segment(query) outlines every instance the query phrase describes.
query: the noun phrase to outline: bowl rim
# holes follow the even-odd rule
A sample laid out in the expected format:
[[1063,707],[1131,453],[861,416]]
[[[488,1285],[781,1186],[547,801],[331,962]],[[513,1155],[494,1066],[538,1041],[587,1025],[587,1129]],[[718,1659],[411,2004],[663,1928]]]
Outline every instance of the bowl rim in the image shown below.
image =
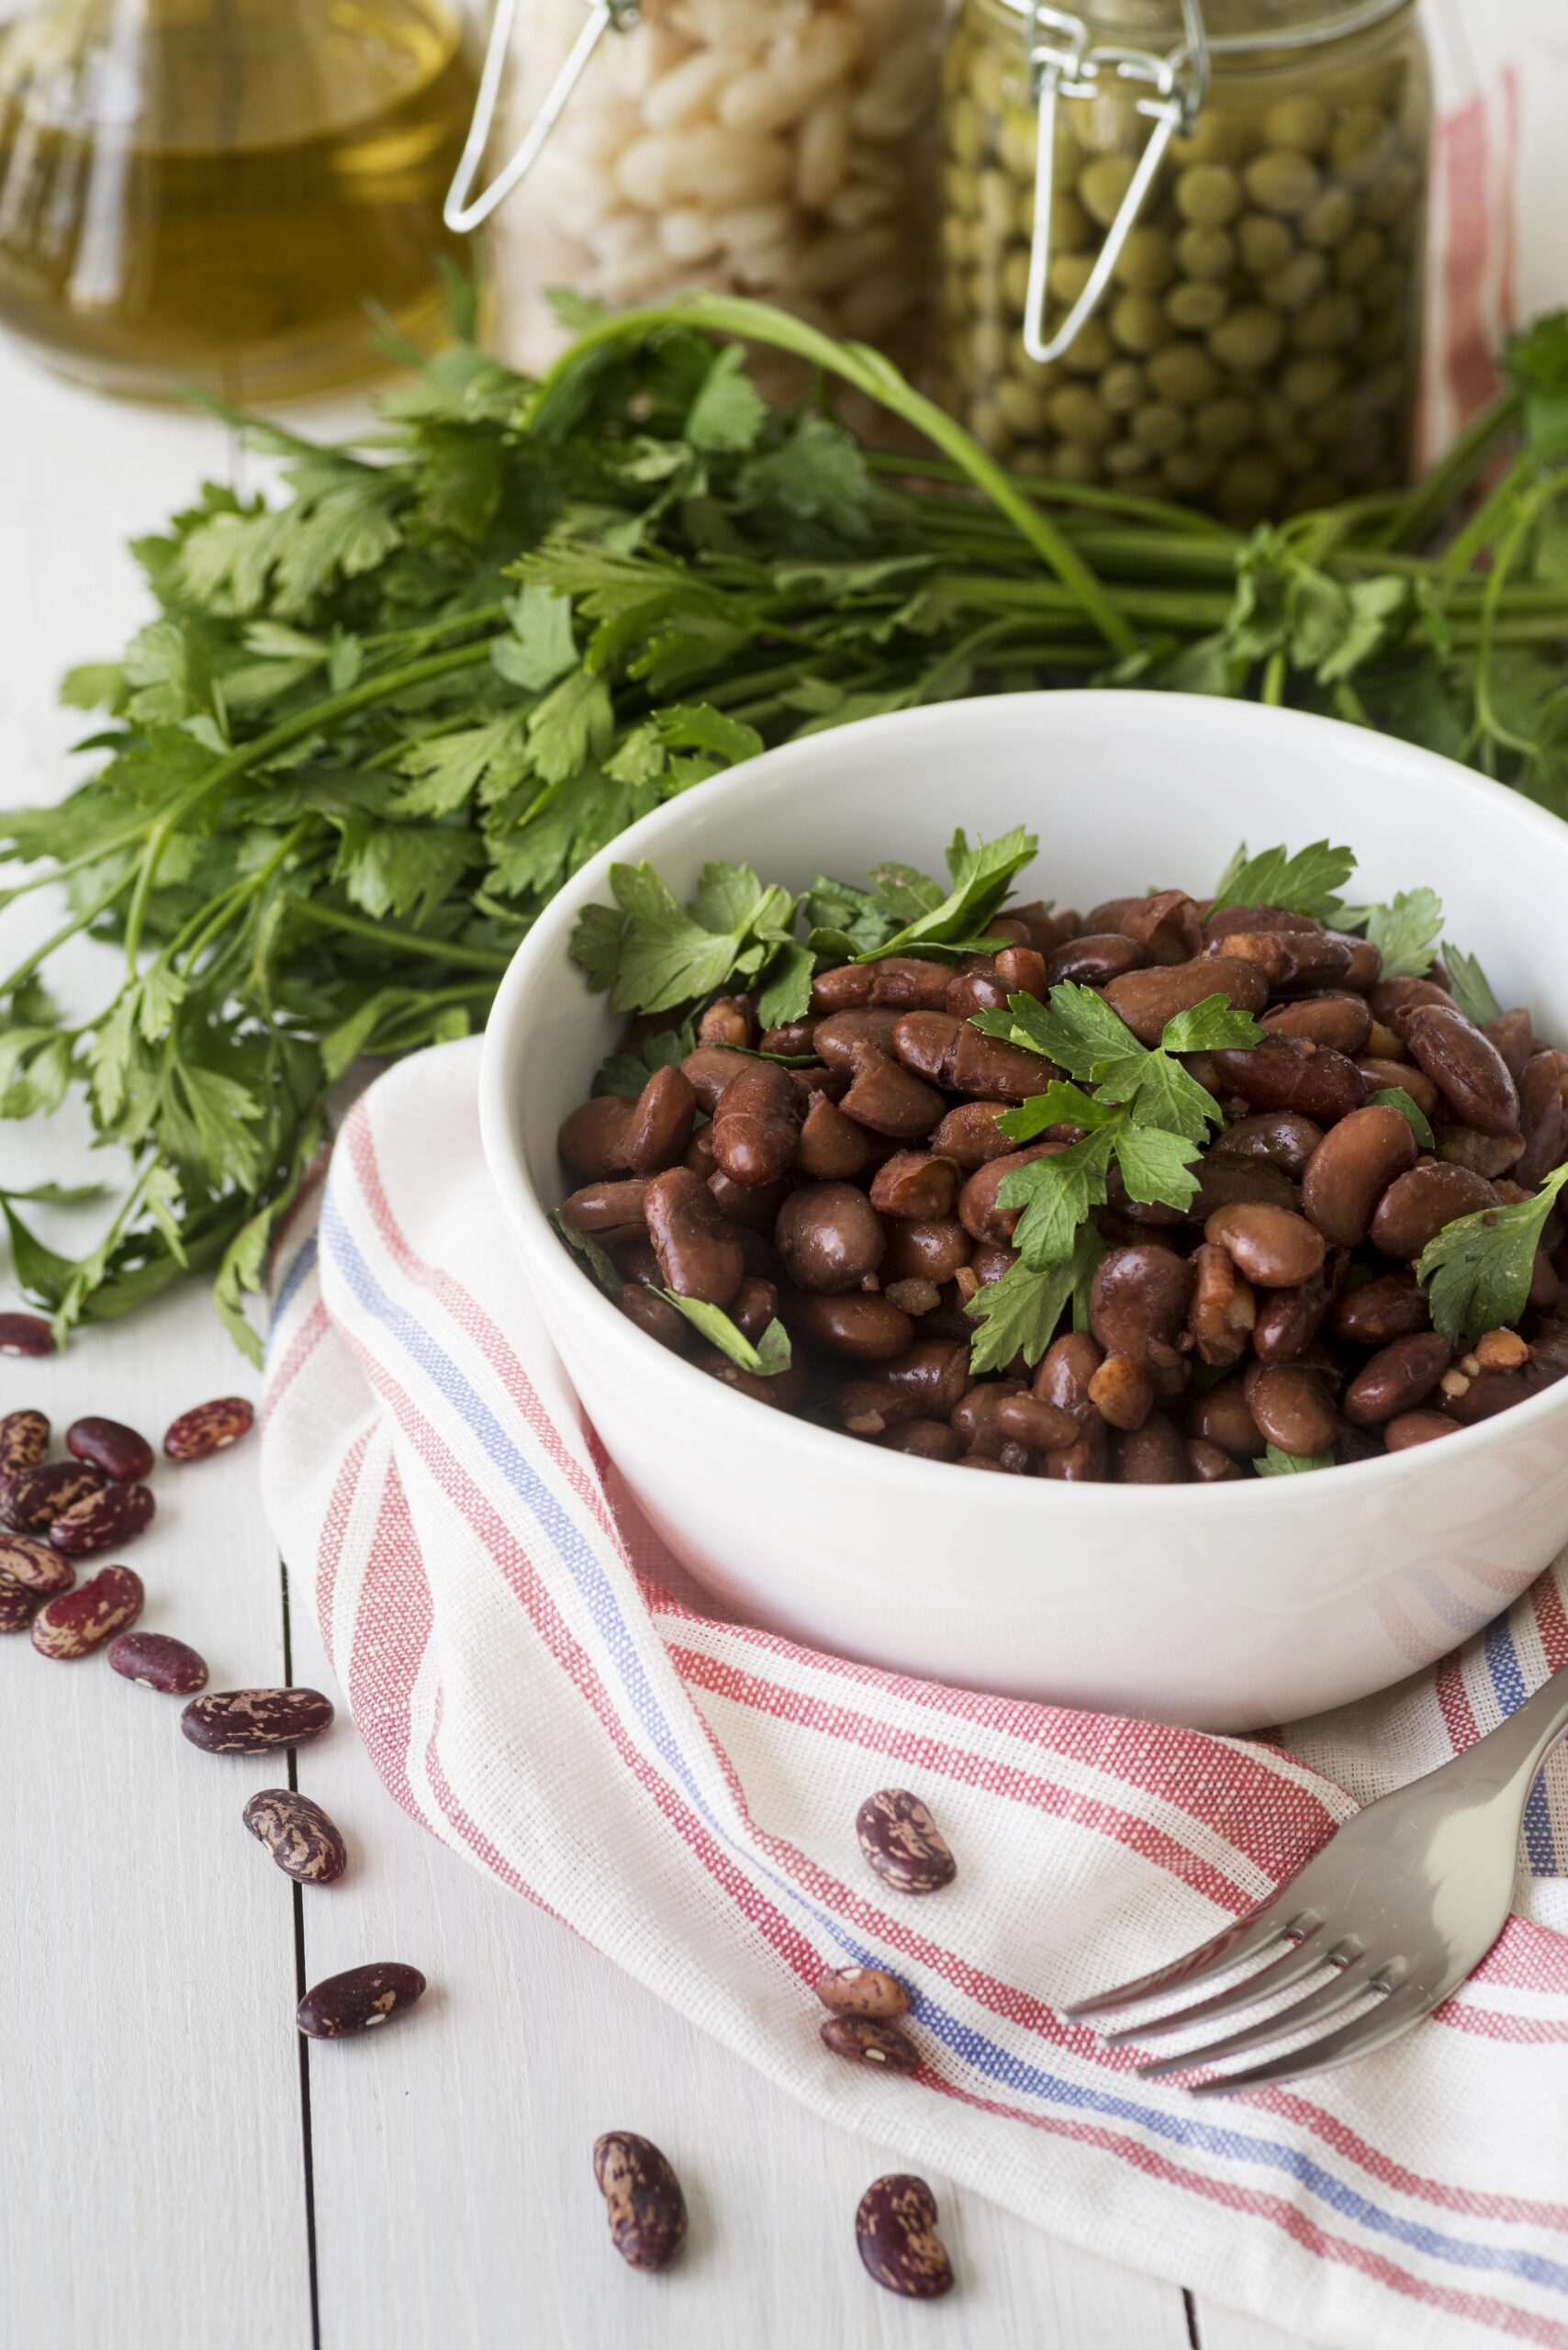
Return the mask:
[[[1523,796],[1424,747],[1317,714],[1214,697],[1060,688],[945,702],[861,719],[778,745],[692,787],[625,829],[563,884],[519,946],[492,1002],[484,1038],[479,1081],[481,1145],[515,1242],[536,1253],[534,1268],[548,1281],[568,1270],[587,1306],[586,1330],[604,1348],[623,1350],[625,1374],[669,1378],[687,1412],[711,1411],[722,1432],[760,1438],[766,1430],[798,1447],[803,1467],[845,1465],[844,1433],[795,1415],[773,1411],[711,1377],[629,1323],[556,1235],[521,1151],[513,1147],[504,1080],[509,1044],[524,999],[565,950],[580,906],[607,892],[610,866],[644,858],[670,835],[715,827],[731,799],[785,788],[794,771],[836,756],[865,733],[987,733],[1035,719],[1048,726],[1055,712],[1093,713],[1114,728],[1158,717],[1157,732],[1266,738],[1287,727],[1335,746],[1375,744],[1384,768],[1404,768],[1426,787],[1477,800],[1497,818],[1538,834],[1542,851],[1568,863],[1568,825]],[[1047,1492],[1063,1515],[1144,1511],[1148,1494],[1158,1491],[1160,1506],[1186,1510],[1291,1507],[1299,1493],[1289,1472],[1271,1476],[1150,1486],[1018,1477],[988,1481],[986,1491],[1000,1507],[1037,1518]],[[1500,1427],[1514,1438],[1568,1409],[1568,1380],[1440,1440],[1442,1462],[1454,1468],[1483,1456]],[[1434,1465],[1428,1444],[1334,1467],[1330,1493],[1343,1496],[1392,1494]],[[917,1494],[957,1465],[862,1443],[857,1474]]]

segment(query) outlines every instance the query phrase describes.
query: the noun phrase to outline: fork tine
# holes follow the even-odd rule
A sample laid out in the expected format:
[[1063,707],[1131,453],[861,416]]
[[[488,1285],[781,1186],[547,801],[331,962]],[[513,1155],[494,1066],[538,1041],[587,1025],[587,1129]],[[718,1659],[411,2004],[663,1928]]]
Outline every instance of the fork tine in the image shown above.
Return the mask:
[[1285,2009],[1239,2029],[1206,2045],[1138,2067],[1139,2078],[1155,2079],[1217,2062],[1280,2040],[1333,2014],[1364,1995],[1376,1970],[1367,1960],[1353,1960],[1327,1983]]
[[1299,1942],[1238,1984],[1184,2008],[1145,2022],[1132,2024],[1105,2036],[1106,2045],[1118,2046],[1129,2041],[1166,2037],[1199,2022],[1250,2007],[1307,1976],[1328,1963],[1330,1953],[1341,1945],[1326,1940],[1319,1926],[1313,1925]]
[[1431,1991],[1414,1982],[1392,1993],[1379,2007],[1297,2051],[1240,2072],[1193,2084],[1191,2093],[1197,2096],[1226,2094],[1286,2081],[1317,2072],[1371,2053],[1393,2040],[1424,2018],[1448,1993],[1450,1984]]
[[1269,1903],[1243,1915],[1204,1943],[1160,1968],[1088,1998],[1062,2007],[1061,2013],[1070,2020],[1081,2020],[1138,2001],[1181,1985],[1210,1980],[1269,1946],[1308,1915],[1299,1904],[1289,1901],[1289,1885]]

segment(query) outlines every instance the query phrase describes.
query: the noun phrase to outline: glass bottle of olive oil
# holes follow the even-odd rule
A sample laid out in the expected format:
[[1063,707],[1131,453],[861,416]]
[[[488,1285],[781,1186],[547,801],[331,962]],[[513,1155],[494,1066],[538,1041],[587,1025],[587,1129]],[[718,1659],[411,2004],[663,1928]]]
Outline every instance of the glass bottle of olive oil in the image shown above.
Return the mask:
[[237,402],[264,404],[351,381],[386,364],[377,347],[389,324],[419,344],[438,337],[443,308],[436,262],[460,249],[442,225],[441,207],[472,113],[476,74],[457,0],[42,0],[0,28],[0,324],[29,341],[49,364],[102,388],[156,398],[196,386]]

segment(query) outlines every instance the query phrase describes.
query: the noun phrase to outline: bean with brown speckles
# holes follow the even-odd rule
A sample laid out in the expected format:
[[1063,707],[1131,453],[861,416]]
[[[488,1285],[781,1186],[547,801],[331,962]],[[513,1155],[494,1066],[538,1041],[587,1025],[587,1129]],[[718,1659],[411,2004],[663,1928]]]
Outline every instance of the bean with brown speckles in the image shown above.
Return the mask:
[[936,2231],[937,2206],[927,2183],[913,2175],[889,2175],[875,2180],[861,2198],[856,2215],[856,2243],[863,2264],[877,2285],[902,2297],[917,2300],[935,2299],[950,2289],[954,2281],[950,2260]]
[[46,1459],[51,1425],[43,1413],[24,1407],[0,1417],[0,1481],[8,1480],[27,1469],[38,1466]]
[[0,1573],[0,1635],[27,1629],[40,1603],[39,1594],[17,1583],[7,1574]]
[[48,1528],[53,1519],[84,1497],[103,1490],[107,1481],[94,1464],[73,1461],[43,1463],[21,1470],[0,1485],[0,1521],[19,1531],[37,1532]]
[[56,1549],[71,1556],[88,1556],[120,1546],[146,1530],[155,1513],[155,1500],[150,1488],[142,1484],[118,1484],[86,1494],[50,1522],[49,1539]]
[[912,1894],[927,1894],[949,1884],[956,1874],[956,1862],[924,1801],[905,1789],[886,1789],[867,1797],[857,1816],[857,1833],[864,1857],[879,1875],[895,1890]]
[[205,1687],[209,1674],[205,1660],[190,1645],[169,1635],[135,1631],[121,1634],[110,1643],[106,1658],[112,1669],[123,1677],[164,1694],[187,1695]]
[[909,2075],[918,2070],[921,2059],[915,2045],[896,2023],[877,2020],[862,2015],[835,2015],[821,2026],[821,2040],[834,2053],[848,2061],[891,2073]]
[[678,2175],[660,2149],[647,2139],[631,2132],[614,2131],[602,2134],[595,2143],[593,2157],[595,2178],[605,2202],[612,2245],[629,2266],[645,2273],[655,2273],[668,2267],[680,2253],[687,2237],[688,2215]]
[[125,1566],[112,1565],[103,1568],[78,1587],[47,1600],[32,1620],[32,1642],[41,1654],[57,1661],[72,1661],[86,1655],[135,1620],[145,1601],[141,1579]]
[[267,1847],[277,1867],[294,1881],[308,1886],[333,1883],[345,1873],[348,1858],[345,1841],[335,1823],[321,1807],[295,1790],[281,1788],[263,1790],[251,1796],[241,1814],[247,1830]]
[[835,2014],[858,2016],[889,2022],[908,2011],[910,1997],[902,1983],[883,1969],[857,1966],[846,1966],[827,1970],[818,1978],[815,1987],[818,1998]]
[[181,1716],[182,1731],[188,1740],[209,1752],[255,1754],[305,1742],[321,1734],[335,1718],[332,1704],[322,1693],[303,1687],[253,1689],[215,1693],[194,1698]]
[[312,2039],[333,2039],[355,2035],[381,2025],[414,2005],[427,1988],[425,1975],[416,1968],[398,1963],[368,1964],[323,1980],[306,1994],[296,2011],[297,2031]]
[[232,1445],[252,1427],[255,1410],[246,1398],[232,1396],[204,1403],[179,1416],[169,1427],[163,1439],[163,1452],[172,1460],[185,1462],[198,1460]]
[[0,1533],[0,1573],[39,1595],[49,1596],[73,1588],[76,1572],[69,1561],[49,1544],[34,1537],[6,1531]]

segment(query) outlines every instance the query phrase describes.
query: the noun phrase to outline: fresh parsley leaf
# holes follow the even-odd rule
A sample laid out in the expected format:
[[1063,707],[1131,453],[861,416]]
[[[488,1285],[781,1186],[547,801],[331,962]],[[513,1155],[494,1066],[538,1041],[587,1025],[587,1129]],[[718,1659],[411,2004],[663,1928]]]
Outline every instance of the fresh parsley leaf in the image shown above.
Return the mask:
[[1295,1456],[1285,1452],[1271,1442],[1263,1455],[1255,1459],[1253,1465],[1256,1474],[1261,1477],[1302,1473],[1335,1466],[1333,1452],[1306,1456]]
[[1354,852],[1323,840],[1292,855],[1282,845],[1250,856],[1244,843],[1238,848],[1220,878],[1212,906],[1215,912],[1228,907],[1271,905],[1331,923],[1343,912],[1338,893],[1355,868]]
[[1450,990],[1462,1012],[1477,1025],[1482,1025],[1500,1016],[1502,1008],[1477,958],[1460,950],[1450,942],[1444,942],[1443,959]]
[[1458,1217],[1443,1227],[1428,1246],[1417,1265],[1417,1279],[1428,1288],[1434,1326],[1453,1344],[1472,1344],[1488,1330],[1514,1326],[1526,1309],[1537,1247],[1554,1202],[1568,1179],[1568,1164],[1550,1173],[1534,1197],[1526,1201]]
[[778,946],[767,965],[767,979],[757,998],[758,1017],[765,1027],[784,1025],[803,1018],[810,1006],[815,957],[810,946],[788,939]]
[[1039,1361],[1055,1335],[1064,1312],[1071,1305],[1075,1328],[1088,1328],[1091,1286],[1105,1248],[1093,1225],[1086,1223],[1077,1234],[1070,1255],[1061,1262],[1036,1270],[1021,1261],[1010,1267],[998,1281],[981,1287],[965,1311],[980,1326],[971,1344],[971,1371],[975,1376],[1003,1368],[1021,1351],[1030,1367]]
[[[1126,1104],[1137,1123],[1201,1142],[1221,1117],[1217,1103],[1176,1058],[1181,1053],[1251,1046],[1264,1035],[1258,1023],[1218,993],[1168,1022],[1159,1047],[1146,1048],[1102,996],[1077,983],[1064,982],[1052,989],[1048,1004],[1022,993],[1010,998],[1008,1009],[974,1014],[972,1024],[984,1033],[1034,1050],[1068,1069],[1075,1079],[1093,1083],[1102,1100]],[[1085,1123],[1060,1108],[1034,1124],[1034,1134],[1055,1123]],[[1030,1137],[1004,1120],[1004,1130],[1022,1140]]]
[[1422,888],[1396,894],[1387,904],[1368,908],[1365,935],[1382,952],[1382,979],[1424,978],[1431,967],[1443,923],[1442,902],[1429,888]]
[[756,1346],[747,1338],[726,1312],[714,1305],[664,1289],[655,1291],[709,1341],[742,1370],[756,1376],[773,1377],[789,1370],[792,1360],[790,1340],[782,1324],[775,1319],[768,1324]]
[[1032,1161],[1004,1177],[996,1197],[1002,1210],[1021,1210],[1013,1242],[1026,1263],[1036,1269],[1066,1261],[1071,1257],[1078,1230],[1092,1209],[1106,1203],[1106,1180],[1125,1124],[1125,1116],[1113,1116],[1068,1149]]
[[[788,934],[796,908],[788,891],[761,884],[752,868],[711,864],[704,867],[692,907],[683,908],[651,866],[614,865],[610,879],[622,916],[619,927],[606,908],[586,908],[574,933],[571,953],[596,989],[609,988],[615,1011],[656,1013],[722,990],[732,979],[746,985],[765,969],[779,965],[774,1001],[798,1002],[801,995],[804,950]],[[802,982],[809,1001],[809,969]]]
[[806,912],[814,937],[832,934],[838,959],[853,959],[865,950],[877,951],[909,914],[898,915],[874,892],[820,875],[806,896]]
[[1425,1114],[1410,1095],[1402,1088],[1386,1088],[1374,1092],[1370,1098],[1370,1103],[1394,1108],[1406,1118],[1421,1148],[1428,1150],[1435,1149],[1435,1138],[1430,1125]]
[[618,1300],[621,1289],[623,1285],[622,1278],[607,1251],[589,1235],[577,1232],[566,1225],[558,1214],[552,1213],[549,1221],[558,1236],[568,1248],[582,1258],[601,1291],[613,1301]]
[[689,1017],[678,1027],[659,1031],[644,1039],[637,1050],[622,1050],[609,1056],[601,1064],[591,1088],[593,1095],[613,1094],[628,1099],[639,1098],[650,1076],[664,1066],[678,1066],[696,1046],[695,1023]]
[[885,862],[871,869],[868,878],[879,900],[896,922],[912,923],[940,909],[946,894],[941,883],[903,863]]
[[1183,1135],[1130,1121],[1117,1136],[1116,1158],[1129,1197],[1137,1203],[1160,1203],[1185,1209],[1197,1192],[1198,1180],[1191,1171],[1199,1156],[1197,1142]]
[[[859,954],[856,959],[866,962],[891,954],[944,952],[957,954],[980,950],[998,943],[986,935],[986,926],[1005,902],[1012,878],[1033,860],[1038,847],[1037,836],[1020,826],[989,844],[978,842],[971,845],[962,829],[957,832],[946,856],[953,887],[938,905],[920,912],[878,948]],[[907,890],[911,885],[907,874],[896,886]]]

